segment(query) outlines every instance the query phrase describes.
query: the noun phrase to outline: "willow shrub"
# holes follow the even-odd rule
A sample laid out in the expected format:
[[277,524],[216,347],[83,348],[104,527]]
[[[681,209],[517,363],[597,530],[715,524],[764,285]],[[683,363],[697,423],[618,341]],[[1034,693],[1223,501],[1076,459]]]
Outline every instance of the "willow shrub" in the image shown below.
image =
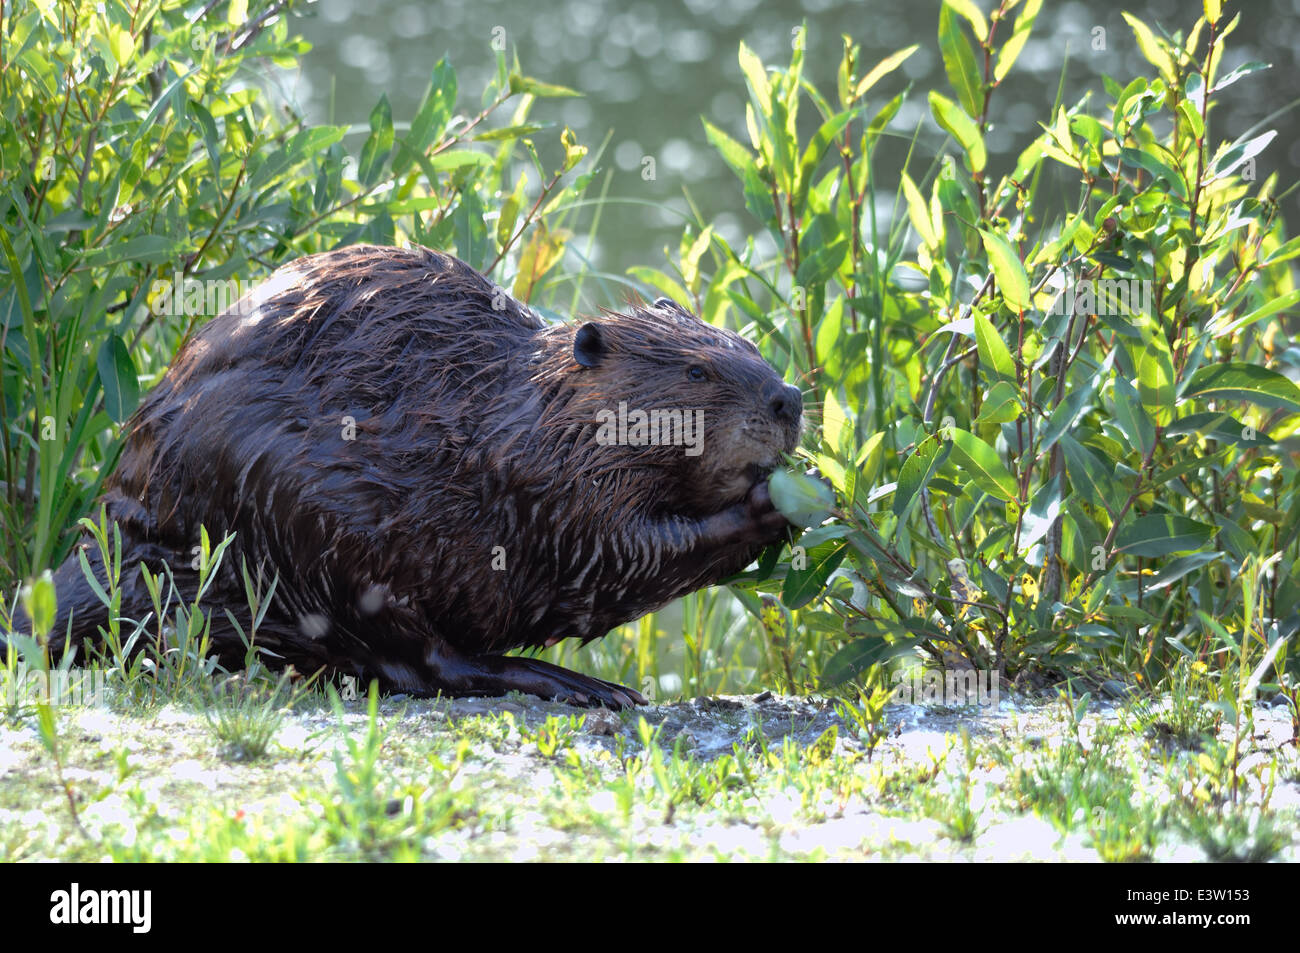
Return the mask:
[[[570,233],[564,226],[591,175],[575,173],[586,152],[566,129],[557,135],[529,117],[537,98],[572,93],[525,77],[497,51],[497,73],[477,105],[459,106],[456,75],[450,63],[438,62],[417,113],[399,126],[383,97],[370,114],[368,128],[309,124],[293,104],[271,96],[276,66],[293,67],[308,45],[291,36],[287,14],[297,5],[263,0],[205,5],[116,0],[97,5],[67,0],[9,4],[0,25],[0,368],[0,588],[62,560],[121,448],[122,426],[144,390],[160,377],[186,334],[279,264],[305,254],[356,242],[412,241],[453,251],[475,266],[504,276],[508,255],[515,293],[538,302],[539,281],[559,261]],[[544,167],[532,140],[543,131],[559,161],[559,169]]]
[[[1297,426],[1300,391],[1282,371],[1300,364],[1277,322],[1297,302],[1289,264],[1300,244],[1283,239],[1275,175],[1256,183],[1255,160],[1275,134],[1256,130],[1231,143],[1211,136],[1214,93],[1260,67],[1219,68],[1233,23],[1212,1],[1187,36],[1166,37],[1129,18],[1153,76],[1106,84],[1107,107],[1060,103],[1013,163],[989,156],[984,143],[999,86],[1035,24],[1041,0],[1006,1],[987,17],[972,3],[947,0],[937,34],[950,90],[929,92],[928,108],[951,142],[923,171],[880,172],[871,156],[905,99],[877,95],[912,47],[867,70],[848,39],[835,88],[827,97],[802,77],[802,49],[786,68],[768,68],[742,46],[748,145],[705,123],[762,231],[735,249],[710,227],[687,233],[673,273],[641,267],[633,276],[717,321],[755,326],[771,359],[806,389],[810,456],[833,488],[778,475],[773,488],[783,506],[811,527],[788,554],[774,550],[733,588],[770,634],[761,676],[796,689],[857,679],[878,685],[882,662],[909,652],[966,661],[1013,676],[1039,669],[1122,673],[1153,682],[1178,658],[1280,686],[1296,699],[1298,476],[1285,445]],[[477,105],[461,106],[452,65],[438,62],[417,114],[399,125],[382,98],[364,127],[315,126],[267,92],[266,77],[306,52],[284,20],[294,3],[177,4],[40,0],[0,23],[0,571],[7,584],[61,560],[121,446],[120,426],[192,328],[224,304],[207,296],[230,280],[253,282],[284,260],[355,241],[413,241],[452,251],[533,301],[564,255],[577,199],[592,177],[570,132],[547,136],[560,168],[547,168],[534,149],[536,99],[571,92],[527,78],[498,51],[496,77]],[[1038,184],[1048,163],[1079,176],[1077,207],[1049,217]],[[881,180],[893,183],[896,215],[877,217]]]
[[[1014,161],[988,155],[985,145],[998,90],[1033,27],[1041,2],[1008,0],[987,18],[971,3],[948,1],[939,13],[939,44],[951,91],[928,93],[929,113],[950,138],[927,170],[883,173],[872,165],[873,150],[904,99],[876,97],[876,85],[916,49],[904,49],[867,71],[847,36],[836,89],[824,94],[802,77],[803,53],[797,48],[788,68],[767,68],[744,46],[739,59],[749,91],[746,145],[706,122],[707,134],[743,186],[743,202],[763,230],[736,248],[709,229],[686,235],[676,270],[642,275],[715,321],[752,323],[816,412],[811,458],[835,492],[789,475],[773,480],[779,505],[812,528],[781,558],[775,550],[735,587],[780,647],[813,635],[823,640],[821,653],[787,653],[786,680],[794,685],[835,685],[905,653],[954,660],[1005,674],[1074,671],[1154,681],[1182,656],[1215,671],[1231,664],[1295,697],[1298,653],[1287,648],[1300,624],[1300,475],[1284,444],[1300,423],[1300,390],[1292,381],[1300,360],[1279,329],[1279,316],[1298,301],[1289,264],[1300,245],[1283,237],[1276,174],[1255,182],[1255,161],[1276,133],[1256,130],[1233,142],[1214,137],[1214,94],[1263,67],[1220,70],[1225,39],[1235,24],[1212,2],[1187,35],[1164,37],[1129,16],[1134,37],[1154,75],[1105,83],[1106,103],[1060,103]],[[1039,176],[1050,162],[1078,177],[1077,203],[1066,215],[1048,216]],[[893,219],[876,218],[880,180],[898,182]]]

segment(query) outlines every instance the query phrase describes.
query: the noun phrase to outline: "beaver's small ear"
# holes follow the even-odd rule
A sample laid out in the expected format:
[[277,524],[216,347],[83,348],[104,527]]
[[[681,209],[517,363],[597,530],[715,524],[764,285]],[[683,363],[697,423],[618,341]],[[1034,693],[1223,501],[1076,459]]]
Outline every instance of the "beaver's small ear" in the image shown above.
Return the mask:
[[693,323],[699,320],[694,313],[673,299],[666,297],[658,297],[652,304],[652,309],[679,323]]
[[666,313],[680,320],[681,317],[694,317],[685,308],[673,299],[666,297],[659,297],[652,303],[652,308],[658,311]]
[[598,365],[606,352],[600,323],[594,322],[588,322],[579,327],[575,334],[573,348],[573,355],[576,362],[581,366],[590,368]]

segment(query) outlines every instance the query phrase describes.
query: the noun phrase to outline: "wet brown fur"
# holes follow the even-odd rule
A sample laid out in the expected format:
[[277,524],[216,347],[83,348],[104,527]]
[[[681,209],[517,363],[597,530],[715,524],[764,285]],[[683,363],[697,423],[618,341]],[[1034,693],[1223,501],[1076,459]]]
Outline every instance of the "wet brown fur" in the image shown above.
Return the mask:
[[[624,703],[636,693],[537,663],[497,657],[508,649],[591,638],[743,568],[784,526],[766,499],[762,479],[798,441],[799,399],[745,339],[705,323],[665,300],[603,317],[587,326],[548,324],[456,258],[428,250],[354,246],[296,261],[194,335],[134,416],[118,468],[106,485],[108,512],[121,526],[127,565],[171,566],[183,597],[192,599],[197,580],[189,566],[202,524],[214,540],[237,534],[205,602],[213,611],[213,648],[232,664],[245,653],[221,608],[248,622],[240,562],[278,576],[275,599],[256,637],[267,657],[309,672],[324,668],[415,693],[490,694],[513,688],[585,702]],[[630,408],[704,410],[703,454],[691,458],[678,446],[602,446],[595,439],[598,411],[616,411],[621,400]],[[81,578],[75,555],[58,571],[59,633],[72,615],[74,642],[93,637],[104,611]],[[124,572],[123,616],[142,619],[151,609],[143,584],[133,568]]]

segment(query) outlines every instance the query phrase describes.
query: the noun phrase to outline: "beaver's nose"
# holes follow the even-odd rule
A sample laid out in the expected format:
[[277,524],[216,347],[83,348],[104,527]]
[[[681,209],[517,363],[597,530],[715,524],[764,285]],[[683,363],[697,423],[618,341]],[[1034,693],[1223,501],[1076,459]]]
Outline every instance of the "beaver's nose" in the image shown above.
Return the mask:
[[780,420],[792,422],[797,422],[800,418],[802,410],[802,396],[800,390],[796,387],[779,383],[769,390],[768,405],[773,415]]

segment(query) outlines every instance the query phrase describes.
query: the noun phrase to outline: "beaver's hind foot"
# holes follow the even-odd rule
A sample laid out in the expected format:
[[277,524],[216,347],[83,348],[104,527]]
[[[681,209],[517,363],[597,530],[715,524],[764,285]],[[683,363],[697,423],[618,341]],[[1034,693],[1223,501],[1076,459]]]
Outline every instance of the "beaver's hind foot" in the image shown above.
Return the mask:
[[501,676],[505,685],[503,691],[516,690],[554,700],[584,707],[605,707],[616,710],[647,704],[646,698],[636,691],[621,685],[577,673],[542,660],[520,657],[506,657],[499,660],[506,664]]
[[[577,673],[545,661],[524,657],[460,654],[444,644],[436,654],[423,685],[415,686],[405,679],[394,681],[393,687],[419,695],[500,696],[513,691],[584,707],[606,707],[614,711],[645,704],[647,700],[639,692],[621,685]],[[387,673],[391,682],[395,673],[390,669]]]

